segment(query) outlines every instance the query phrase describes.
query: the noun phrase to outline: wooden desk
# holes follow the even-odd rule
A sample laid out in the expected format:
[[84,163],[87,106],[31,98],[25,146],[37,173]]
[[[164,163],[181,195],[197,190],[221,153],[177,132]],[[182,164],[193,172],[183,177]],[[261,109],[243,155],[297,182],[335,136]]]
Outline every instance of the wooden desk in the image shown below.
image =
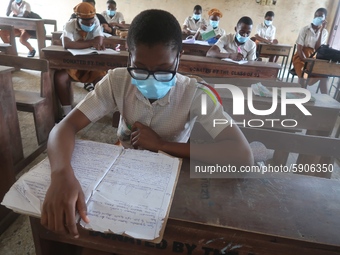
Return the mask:
[[306,73],[309,75],[315,75],[329,77],[340,77],[340,63],[330,62],[328,60],[312,59],[308,58],[307,60],[306,58],[306,63],[304,71]]
[[[16,105],[12,83],[12,77],[11,73],[15,69],[12,67],[0,66],[0,163],[0,200],[2,200],[5,194],[15,181],[15,177],[14,164],[20,161],[24,157],[21,138]],[[17,215],[0,204],[0,234],[14,221]]]
[[[120,49],[121,51],[125,51],[127,50],[126,39],[122,38],[121,38],[118,36],[112,36],[110,37],[105,37],[104,40],[104,44],[106,48],[110,48],[115,49],[118,44],[120,44]],[[55,31],[57,32],[52,32],[52,45],[57,45],[61,46],[62,44],[60,37],[61,37],[62,33],[62,31]]]
[[228,254],[233,255],[284,255],[297,254],[320,255],[335,255],[340,253],[340,237],[338,230],[340,226],[340,199],[338,195],[340,191],[339,181],[296,175],[286,174],[277,179],[195,179],[190,177],[188,162],[184,162],[180,175],[165,232],[163,241],[159,244],[155,244],[148,242],[113,234],[106,234],[80,229],[80,238],[76,239],[57,235],[41,227],[39,219],[31,218],[31,224],[37,255],[76,254],[76,247],[69,245],[87,247],[122,255],[128,254],[153,255],[181,254],[202,255]]
[[[335,125],[340,111],[340,103],[328,95],[324,94],[318,94],[312,93],[312,96],[316,99],[315,102],[310,102],[303,104],[312,115],[310,116],[306,116],[294,105],[287,105],[287,115],[282,117],[281,112],[280,100],[278,100],[278,106],[276,110],[273,114],[262,116],[255,115],[248,110],[247,103],[247,89],[253,84],[259,82],[259,80],[247,79],[228,79],[228,84],[233,84],[240,88],[245,96],[245,115],[233,115],[233,98],[231,92],[227,89],[216,89],[221,97],[225,109],[235,121],[240,121],[254,119],[275,119],[279,120],[288,119],[293,119],[297,120],[298,124],[294,129],[305,129],[319,132],[326,136],[330,136]],[[269,109],[272,104],[272,98],[261,97],[253,94],[254,109]],[[281,82],[265,81],[261,81],[262,84],[267,87],[300,87],[300,84]],[[288,128],[283,128],[279,121],[276,121],[273,128],[278,129],[290,129]],[[264,128],[272,128],[271,122],[265,122]]]
[[[242,65],[231,63],[217,59],[200,56],[184,55],[181,58],[178,71],[184,74],[192,74],[204,77],[237,77],[242,78],[246,77],[250,78],[253,77],[269,79],[276,79],[280,66],[274,63],[268,63],[252,61]],[[74,56],[69,52],[60,46],[54,45],[43,49],[45,59],[49,60],[51,69],[62,69],[73,68],[85,70],[107,70],[119,67],[127,67],[128,53],[129,52],[123,51],[116,55],[88,55]]]
[[[281,110],[281,105],[279,104],[276,110],[272,114],[264,116],[255,115],[248,110],[247,103],[247,89],[253,84],[258,82],[260,80],[244,79],[228,79],[226,83],[237,85],[242,91],[245,96],[245,115],[233,115],[233,98],[231,92],[227,89],[216,89],[221,96],[224,108],[229,115],[237,122],[246,123],[239,125],[244,126],[252,125],[256,126],[260,125],[260,128],[267,128],[288,131],[295,131],[299,129],[306,129],[308,134],[319,136],[330,136],[335,126],[340,110],[340,103],[328,95],[324,94],[318,94],[312,93],[312,95],[315,99],[315,102],[310,102],[303,104],[305,107],[312,115],[306,116],[294,105],[287,105],[287,115],[282,117]],[[319,163],[330,164],[334,163],[334,159],[327,157],[317,158],[319,157],[305,156],[301,153],[296,163],[305,164],[315,164]],[[261,97],[253,95],[253,104],[255,109],[269,109],[272,105],[272,98]],[[262,84],[268,87],[300,87],[300,84],[281,82],[265,81],[261,81]],[[274,155],[277,162],[285,165],[289,155],[286,153],[281,153],[277,150]],[[288,119],[292,119],[297,121],[297,125],[291,128],[282,126],[282,122]],[[316,174],[316,176],[328,178],[332,177],[330,172],[323,174]],[[289,121],[284,124],[290,125],[295,124]],[[274,119],[276,120],[273,122],[269,120]],[[255,119],[260,121],[251,121]]]
[[190,55],[202,56],[206,56],[207,51],[212,47],[211,45],[207,45],[193,44],[183,43],[182,46],[183,52],[184,50],[183,54]]
[[43,58],[41,49],[45,47],[46,47],[45,40],[46,34],[44,26],[44,20],[40,19],[19,18],[15,17],[0,17],[0,24],[5,25],[13,25],[15,29],[35,30],[36,32],[38,47],[39,54],[40,58]]
[[279,73],[278,77],[281,77],[281,80],[283,80],[284,75],[290,53],[292,46],[283,44],[271,44],[259,43],[258,48],[259,46],[259,53],[260,57],[262,56],[266,57],[267,56],[281,56],[282,58],[280,73]]

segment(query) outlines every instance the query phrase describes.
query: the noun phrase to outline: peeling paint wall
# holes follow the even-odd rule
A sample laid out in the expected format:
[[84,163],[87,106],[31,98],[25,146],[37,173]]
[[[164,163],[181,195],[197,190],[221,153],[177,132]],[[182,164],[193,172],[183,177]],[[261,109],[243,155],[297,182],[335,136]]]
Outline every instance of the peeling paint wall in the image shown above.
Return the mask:
[[[131,22],[134,16],[143,10],[153,8],[163,9],[173,13],[181,25],[186,17],[192,14],[192,9],[196,4],[200,4],[203,8],[203,16],[208,19],[207,11],[212,8],[217,8],[221,10],[224,15],[221,21],[220,26],[228,32],[233,32],[238,19],[242,16],[249,16],[253,19],[254,25],[254,31],[259,23],[263,21],[264,14],[270,10],[275,11],[275,19],[273,24],[277,27],[277,38],[280,43],[293,45],[297,37],[298,31],[304,26],[308,24],[312,21],[315,10],[320,7],[324,7],[328,9],[329,13],[328,18],[329,24],[327,28],[330,31],[339,0],[277,0],[277,5],[267,6],[262,6],[254,0],[200,0],[198,1],[190,0],[116,0],[117,4],[118,10],[124,14],[127,23]],[[71,0],[58,0],[54,1],[26,0],[32,5],[32,10],[40,14],[43,18],[56,19],[58,22],[58,29],[61,30],[64,24],[68,19],[73,11],[73,7],[81,1]],[[96,0],[97,13],[106,10],[106,0]],[[1,5],[1,16],[5,16],[5,10],[7,6],[8,0],[2,0]]]

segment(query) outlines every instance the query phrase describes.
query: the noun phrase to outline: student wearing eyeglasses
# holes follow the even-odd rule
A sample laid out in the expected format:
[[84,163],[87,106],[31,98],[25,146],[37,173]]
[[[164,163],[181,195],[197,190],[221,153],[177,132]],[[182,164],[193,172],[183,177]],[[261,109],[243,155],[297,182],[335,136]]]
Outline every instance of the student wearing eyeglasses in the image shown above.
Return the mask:
[[[79,235],[75,222],[75,209],[79,212],[83,220],[87,222],[91,219],[86,216],[86,207],[81,187],[73,172],[70,162],[76,133],[91,123],[98,120],[107,114],[118,111],[121,115],[118,131],[118,136],[125,147],[148,150],[156,152],[160,150],[177,157],[198,159],[210,163],[229,164],[237,166],[253,164],[253,157],[249,145],[242,133],[236,125],[221,125],[213,127],[213,119],[231,119],[225,111],[210,88],[197,82],[196,79],[181,75],[177,71],[179,65],[182,48],[181,28],[175,17],[166,11],[158,10],[146,10],[137,15],[132,21],[127,40],[129,52],[129,60],[128,67],[109,70],[107,75],[95,85],[95,89],[86,96],[50,133],[48,144],[48,156],[50,161],[52,172],[51,184],[47,192],[43,206],[41,222],[47,229],[63,234],[69,234],[75,237]],[[189,144],[188,140],[195,122],[199,122],[216,142],[207,144]],[[206,114],[201,113],[202,94],[206,96]]]

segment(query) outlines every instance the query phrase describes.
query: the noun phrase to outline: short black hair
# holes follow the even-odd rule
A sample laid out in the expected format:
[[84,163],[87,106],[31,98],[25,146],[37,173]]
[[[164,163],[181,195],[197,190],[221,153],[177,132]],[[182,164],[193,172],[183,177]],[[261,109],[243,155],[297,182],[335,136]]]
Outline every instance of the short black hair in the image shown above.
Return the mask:
[[182,50],[182,31],[180,25],[175,17],[170,13],[166,11],[162,10],[151,9],[143,11],[136,16],[133,20],[130,26],[127,38],[127,43],[129,51],[134,50],[136,46],[142,44],[147,45],[150,47],[161,43],[171,47],[179,52]]
[[113,0],[109,0],[105,3],[110,4],[112,4],[117,5],[115,1]]
[[196,5],[194,8],[194,10],[202,11],[202,7],[200,5]]
[[324,13],[326,18],[327,14],[327,9],[323,8],[318,8],[315,12],[315,13],[320,12]]
[[96,4],[95,0],[82,0],[82,2],[94,3],[94,6]]
[[274,17],[275,16],[273,11],[268,11],[267,13],[266,11],[265,17]]
[[253,25],[253,22],[251,18],[247,16],[242,16],[244,17],[240,18],[239,22],[238,20],[237,26],[241,24],[242,23],[246,24],[247,25]]

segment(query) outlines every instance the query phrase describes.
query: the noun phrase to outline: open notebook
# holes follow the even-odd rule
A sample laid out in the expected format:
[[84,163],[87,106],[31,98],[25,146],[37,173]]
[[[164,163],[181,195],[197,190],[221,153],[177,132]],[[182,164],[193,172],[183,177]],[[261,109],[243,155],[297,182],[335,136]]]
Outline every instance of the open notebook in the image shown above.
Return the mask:
[[107,48],[104,50],[98,50],[94,48],[86,48],[84,49],[67,49],[68,51],[72,53],[72,55],[76,56],[77,55],[82,55],[99,54],[105,54],[112,55],[119,54],[119,51],[114,50],[109,48]]
[[[111,232],[125,235],[154,242],[161,242],[169,212],[181,165],[181,160],[161,153],[155,153],[144,150],[123,149],[123,147],[96,142],[77,140],[71,162],[76,176],[84,190],[90,224],[80,221],[80,225],[88,229],[103,232]],[[19,213],[40,217],[42,205],[48,188],[50,184],[50,167],[48,159],[46,158],[21,177],[11,188],[5,196],[2,202],[3,205]]]

